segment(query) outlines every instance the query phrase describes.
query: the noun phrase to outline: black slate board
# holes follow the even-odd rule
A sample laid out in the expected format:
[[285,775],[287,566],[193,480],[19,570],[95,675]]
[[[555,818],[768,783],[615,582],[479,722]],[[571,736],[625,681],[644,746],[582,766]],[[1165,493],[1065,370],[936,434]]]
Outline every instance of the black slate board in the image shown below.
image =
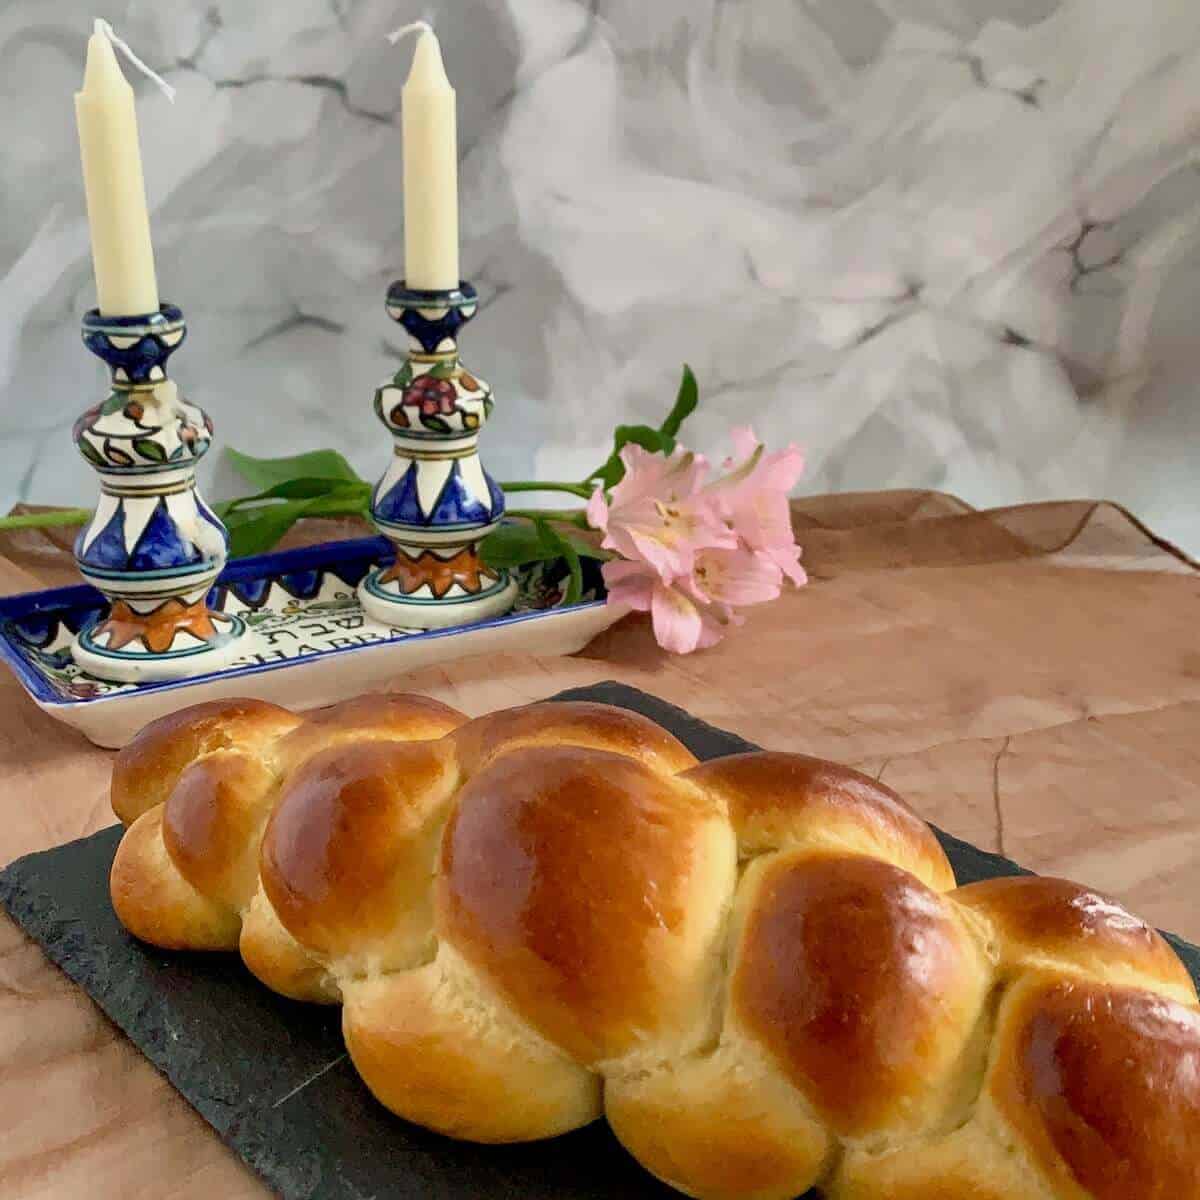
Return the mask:
[[[602,1121],[562,1138],[526,1146],[483,1147],[447,1140],[395,1118],[374,1101],[346,1058],[340,1033],[340,1010],[298,1004],[276,996],[249,976],[236,956],[169,953],[143,947],[123,931],[108,902],[108,871],[122,832],[118,825],[87,838],[20,859],[0,873],[0,903],[68,976],[83,988],[244,1160],[287,1200],[463,1200],[468,1197],[573,1200],[678,1197],[651,1178],[621,1148]],[[735,735],[714,728],[654,697],[614,682],[562,693],[554,699],[595,699],[637,710],[664,725],[703,760],[757,748]],[[937,831],[961,883],[1023,872],[1016,864]],[[1200,950],[1168,935],[1194,977],[1200,983]]]

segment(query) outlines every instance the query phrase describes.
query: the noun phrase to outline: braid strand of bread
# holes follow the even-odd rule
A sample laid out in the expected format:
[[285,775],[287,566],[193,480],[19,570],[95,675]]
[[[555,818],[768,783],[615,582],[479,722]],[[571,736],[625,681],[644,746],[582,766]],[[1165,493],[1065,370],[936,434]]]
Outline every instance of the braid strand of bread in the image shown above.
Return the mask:
[[111,870],[115,911],[133,935],[168,949],[236,950],[264,984],[298,1000],[342,1004],[344,1037],[354,1065],[376,1098],[398,1115],[460,1139],[499,1143],[552,1137],[603,1116],[645,1168],[682,1192],[709,1200],[783,1200],[815,1187],[832,1200],[1194,1200],[1200,1197],[1200,1001],[1184,967],[1157,932],[1098,894],[1061,880],[1017,876],[959,887],[934,834],[885,786],[842,766],[798,755],[757,752],[701,763],[658,725],[622,709],[587,703],[539,703],[471,720],[431,699],[374,695],[304,716],[252,700],[197,706],[150,725],[117,758],[112,806],[128,827]]

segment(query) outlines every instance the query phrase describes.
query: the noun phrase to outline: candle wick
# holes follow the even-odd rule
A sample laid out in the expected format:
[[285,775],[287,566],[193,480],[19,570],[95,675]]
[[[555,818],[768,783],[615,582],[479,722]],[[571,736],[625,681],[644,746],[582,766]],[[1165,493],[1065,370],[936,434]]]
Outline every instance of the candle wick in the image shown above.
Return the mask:
[[154,82],[172,104],[175,99],[176,89],[140,59],[127,43],[117,35],[109,22],[98,17],[95,22],[95,32],[100,33],[107,37],[114,46],[121,51],[131,64]]
[[433,26],[426,20],[417,20],[387,34],[387,40],[394,46],[405,37],[413,33],[420,32],[434,33]]

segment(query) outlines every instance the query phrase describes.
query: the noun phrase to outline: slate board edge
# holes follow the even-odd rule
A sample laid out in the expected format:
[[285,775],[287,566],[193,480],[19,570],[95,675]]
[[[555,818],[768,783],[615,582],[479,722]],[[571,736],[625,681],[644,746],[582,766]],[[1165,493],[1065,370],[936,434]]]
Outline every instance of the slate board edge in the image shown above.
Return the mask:
[[[63,928],[63,935],[49,940],[35,939],[48,958],[88,995],[111,1022],[129,1036],[117,1012],[107,1002],[107,993],[100,995],[88,984],[93,982],[95,973],[90,960],[72,959],[65,946],[73,920],[54,921],[54,928]],[[45,893],[34,892],[16,877],[17,868],[31,860],[54,854],[59,847],[18,858],[0,873],[0,904],[28,937],[31,923],[37,920],[40,928],[46,928],[36,915],[39,902],[49,899]],[[173,1069],[169,1054],[157,1051],[135,1042],[136,1048],[154,1065],[231,1148],[247,1161],[228,1138],[230,1121],[221,1118],[224,1106],[202,1102],[182,1089],[179,1074]],[[72,845],[95,838],[111,837],[115,845],[119,840],[120,826],[113,826],[63,845]]]

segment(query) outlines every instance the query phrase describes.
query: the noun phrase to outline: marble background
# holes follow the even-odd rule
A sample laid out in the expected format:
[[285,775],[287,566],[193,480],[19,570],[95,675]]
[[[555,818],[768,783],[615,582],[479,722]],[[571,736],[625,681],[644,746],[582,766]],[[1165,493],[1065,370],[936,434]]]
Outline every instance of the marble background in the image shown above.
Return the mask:
[[[1194,401],[1200,252],[1200,6],[1192,0],[446,0],[125,0],[99,12],[83,0],[5,0],[0,22],[0,510],[15,501],[89,503],[95,484],[70,447],[71,420],[102,393],[101,370],[79,345],[79,315],[94,302],[72,103],[92,16],[103,15],[179,89],[174,108],[145,81],[136,83],[161,290],[189,314],[191,341],[174,361],[176,378],[215,417],[221,441],[262,454],[335,445],[373,477],[389,453],[368,402],[401,344],[381,307],[385,285],[402,270],[398,103],[411,51],[386,44],[385,31],[424,14],[436,21],[459,97],[464,273],[479,285],[484,306],[466,341],[466,361],[493,383],[499,400],[485,455],[497,477],[570,476],[595,464],[616,421],[655,418],[670,401],[682,360],[695,366],[705,399],[689,441],[715,453],[729,424],[750,421],[770,441],[798,440],[808,451],[807,491],[907,486],[945,488],[980,506],[1051,497],[1102,496],[1123,501],[1158,531],[1200,552],[1200,406]],[[232,495],[234,478],[214,462],[210,490]]]

